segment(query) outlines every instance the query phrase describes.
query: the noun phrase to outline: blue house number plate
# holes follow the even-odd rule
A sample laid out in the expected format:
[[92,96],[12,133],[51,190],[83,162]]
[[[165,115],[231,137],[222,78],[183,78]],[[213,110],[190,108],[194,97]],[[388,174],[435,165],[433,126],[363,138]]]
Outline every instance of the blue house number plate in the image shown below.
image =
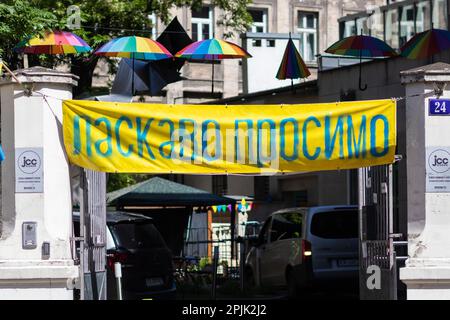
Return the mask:
[[450,115],[450,99],[429,99],[429,115],[432,116],[446,116]]

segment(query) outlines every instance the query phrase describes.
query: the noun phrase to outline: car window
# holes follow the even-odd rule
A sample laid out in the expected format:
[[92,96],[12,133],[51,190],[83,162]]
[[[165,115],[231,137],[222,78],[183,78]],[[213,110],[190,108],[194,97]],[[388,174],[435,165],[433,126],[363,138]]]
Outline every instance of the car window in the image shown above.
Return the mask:
[[160,248],[166,246],[164,240],[159,232],[152,223],[142,222],[138,223],[134,222],[125,222],[123,223],[117,223],[109,226],[112,234],[116,242],[119,247],[123,247],[127,249],[141,249]]
[[267,243],[269,239],[269,229],[270,223],[272,218],[270,216],[265,222],[259,234],[259,243]]
[[302,235],[303,215],[299,212],[285,212],[273,216],[272,228],[271,237],[271,242],[280,240],[296,238],[300,238]]
[[258,236],[260,228],[260,224],[257,222],[247,222],[245,225],[245,236],[248,237],[253,237]]
[[340,211],[321,212],[314,215],[311,222],[311,233],[318,237],[329,239],[333,239],[358,238],[358,210],[338,210]]

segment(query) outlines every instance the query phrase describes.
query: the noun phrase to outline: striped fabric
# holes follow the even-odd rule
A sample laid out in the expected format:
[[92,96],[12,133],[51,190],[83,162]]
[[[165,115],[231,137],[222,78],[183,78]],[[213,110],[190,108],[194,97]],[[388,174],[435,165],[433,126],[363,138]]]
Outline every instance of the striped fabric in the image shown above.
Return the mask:
[[401,49],[401,55],[410,59],[423,59],[450,48],[450,32],[446,30],[436,29],[433,29],[423,32],[417,34],[408,41]]
[[161,44],[151,39],[142,37],[132,36],[116,38],[107,43],[95,52],[96,55],[112,57],[132,58],[142,60],[160,60],[170,58],[172,58],[172,54]]
[[325,50],[327,53],[350,56],[359,57],[390,57],[398,55],[388,44],[377,38],[369,36],[359,35],[357,36],[351,36],[343,39],[335,43]]
[[276,78],[280,80],[291,79],[306,78],[311,74],[309,70],[301,57],[292,40],[293,39],[289,39],[279,69],[277,73]]
[[178,52],[175,56],[180,58],[200,60],[215,60],[241,58],[248,58],[252,56],[249,53],[237,45],[233,43],[227,41],[215,39],[210,39],[194,42]]
[[21,42],[15,49],[18,52],[30,54],[73,54],[87,52],[91,51],[91,47],[82,39],[78,36],[72,33],[63,31],[56,31],[54,32],[46,33],[44,37],[37,36]]

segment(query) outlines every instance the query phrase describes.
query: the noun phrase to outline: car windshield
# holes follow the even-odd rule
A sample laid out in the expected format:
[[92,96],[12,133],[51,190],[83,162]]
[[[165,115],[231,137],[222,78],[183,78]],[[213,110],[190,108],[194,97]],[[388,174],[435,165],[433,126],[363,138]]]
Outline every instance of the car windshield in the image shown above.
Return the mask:
[[283,212],[285,213],[275,214],[273,217],[272,228],[271,241],[283,240],[285,239],[300,238],[302,231],[302,214],[299,212]]
[[338,210],[340,211],[321,212],[314,215],[312,219],[311,226],[311,233],[318,237],[329,239],[335,239],[358,238],[358,214],[357,210]]
[[126,222],[124,223],[119,223],[110,225],[110,229],[117,243],[117,245],[128,249],[145,249],[158,248],[165,247],[165,243],[162,237],[159,232],[152,223],[144,222]]

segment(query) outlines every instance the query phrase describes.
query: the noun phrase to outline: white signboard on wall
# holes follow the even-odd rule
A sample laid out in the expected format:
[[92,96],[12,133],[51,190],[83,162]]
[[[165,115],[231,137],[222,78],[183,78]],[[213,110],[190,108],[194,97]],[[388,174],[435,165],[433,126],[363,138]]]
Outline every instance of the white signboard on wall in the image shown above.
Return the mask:
[[427,147],[426,158],[426,192],[433,193],[450,193],[450,147]]
[[43,193],[43,148],[15,148],[15,170],[16,178],[15,189],[16,193]]
[[[243,62],[246,66],[243,71],[245,73],[243,77],[245,82],[244,87],[244,93],[250,93],[288,86],[291,86],[291,80],[278,80],[276,76],[284,54],[288,40],[288,39],[284,33],[284,38],[278,38],[275,34],[273,38],[246,38],[246,50],[251,53],[252,57],[253,58],[247,59]],[[298,51],[300,47],[300,40],[294,38],[293,41]],[[295,79],[294,84],[300,83],[300,79]]]

